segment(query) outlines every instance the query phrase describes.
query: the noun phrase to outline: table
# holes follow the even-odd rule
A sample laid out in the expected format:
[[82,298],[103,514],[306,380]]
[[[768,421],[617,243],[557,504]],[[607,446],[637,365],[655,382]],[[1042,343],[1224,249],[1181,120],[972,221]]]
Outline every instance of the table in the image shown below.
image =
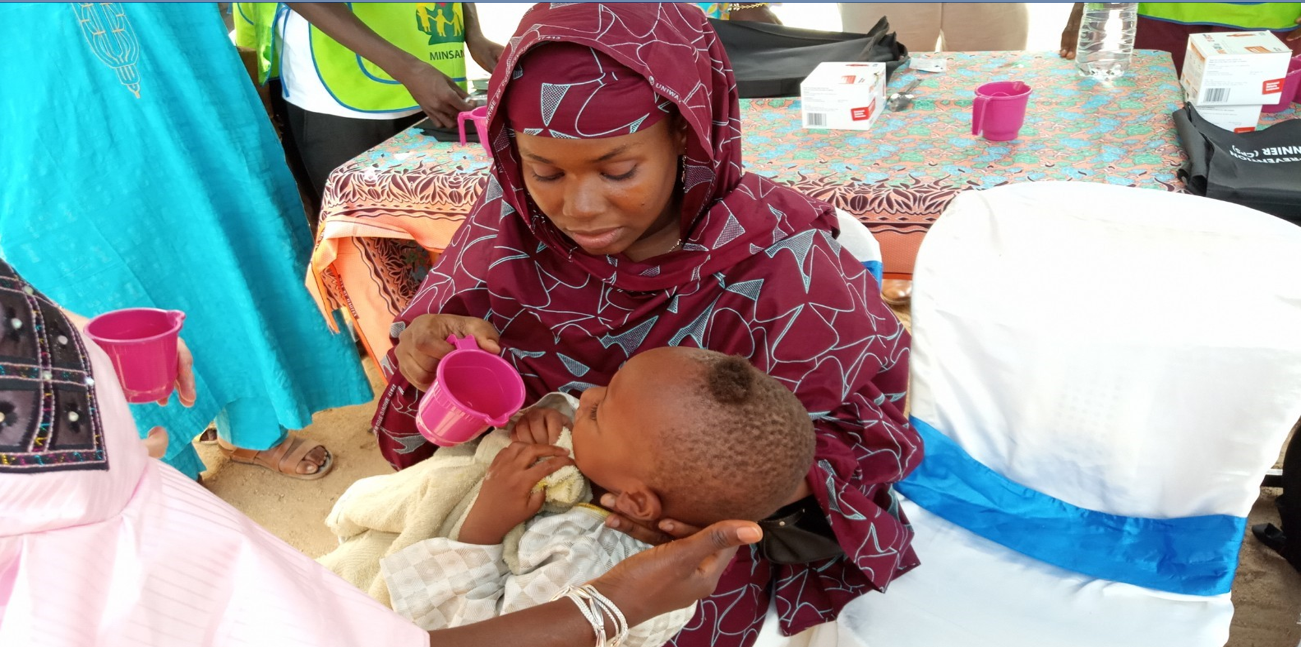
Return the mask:
[[[943,53],[947,71],[933,74],[903,68],[889,86],[889,92],[921,76],[914,107],[904,112],[884,112],[869,132],[803,130],[800,125],[800,99],[743,100],[741,107],[745,168],[832,203],[864,221],[882,245],[886,278],[908,278],[923,234],[961,190],[990,188],[1013,182],[1056,180],[1091,181],[1171,191],[1185,190],[1176,173],[1184,158],[1170,115],[1183,101],[1168,53],[1141,50],[1133,56],[1133,73],[1107,88],[1077,74],[1072,64],[1052,52]],[[335,170],[327,185],[308,282],[324,312],[342,309],[375,359],[390,349],[388,327],[413,296],[420,281],[477,199],[487,177],[488,159],[479,146],[438,143],[411,128]],[[1012,142],[990,142],[970,135],[970,110],[976,85],[999,80],[1024,80],[1034,88],[1021,137]],[[1267,119],[1265,123],[1299,115],[1297,109]]]

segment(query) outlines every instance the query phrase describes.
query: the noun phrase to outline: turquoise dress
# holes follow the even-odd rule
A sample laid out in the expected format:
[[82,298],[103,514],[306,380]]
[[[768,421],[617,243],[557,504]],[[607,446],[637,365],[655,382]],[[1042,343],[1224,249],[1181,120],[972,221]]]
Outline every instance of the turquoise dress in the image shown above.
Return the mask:
[[187,318],[182,333],[194,356],[199,400],[194,407],[137,405],[133,412],[142,432],[161,424],[171,433],[167,462],[193,477],[203,469],[190,440],[215,418],[224,438],[242,448],[265,449],[277,445],[290,429],[308,426],[315,411],[370,401],[372,394],[348,336],[332,335],[303,284],[311,243],[300,199],[274,132],[213,4],[0,4],[0,39],[8,50],[0,66],[6,88],[0,94],[0,250],[27,280],[70,310],[88,316],[123,307],[146,306],[185,311]]

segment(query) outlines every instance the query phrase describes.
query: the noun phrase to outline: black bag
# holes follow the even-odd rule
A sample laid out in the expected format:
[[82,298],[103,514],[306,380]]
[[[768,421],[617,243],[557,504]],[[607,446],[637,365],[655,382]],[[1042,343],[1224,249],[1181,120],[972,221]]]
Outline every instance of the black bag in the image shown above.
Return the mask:
[[1193,194],[1231,202],[1259,210],[1301,225],[1301,165],[1300,160],[1301,128],[1299,119],[1285,121],[1258,132],[1238,133],[1229,132],[1204,120],[1189,103],[1173,114],[1181,145],[1189,158],[1178,173]]
[[844,551],[838,543],[824,513],[813,496],[809,496],[782,508],[770,517],[758,522],[764,533],[758,547],[763,556],[773,564],[801,564],[827,561],[844,555]]
[[740,98],[791,97],[800,96],[800,83],[822,62],[885,62],[887,69],[885,81],[889,80],[896,69],[905,63],[908,54],[905,46],[897,42],[896,33],[890,33],[887,18],[882,18],[867,34],[816,31],[757,22],[709,20],[721,39],[734,72]]
[[[435,125],[428,117],[413,125],[423,134],[441,142],[457,143],[461,140],[457,128],[444,128]],[[473,123],[466,121],[463,125],[466,143],[480,143],[479,135]]]

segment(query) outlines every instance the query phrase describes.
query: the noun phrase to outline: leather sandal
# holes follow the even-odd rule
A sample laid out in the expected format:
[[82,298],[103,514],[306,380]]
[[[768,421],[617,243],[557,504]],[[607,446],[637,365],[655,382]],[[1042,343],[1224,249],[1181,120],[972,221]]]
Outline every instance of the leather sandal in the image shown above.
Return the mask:
[[267,450],[258,450],[238,448],[229,445],[219,439],[218,443],[220,451],[233,462],[242,464],[255,465],[300,480],[314,480],[322,478],[330,472],[333,467],[333,455],[327,449],[325,461],[315,472],[307,474],[298,473],[297,468],[314,448],[325,447],[320,443],[315,442],[290,434],[283,442]]

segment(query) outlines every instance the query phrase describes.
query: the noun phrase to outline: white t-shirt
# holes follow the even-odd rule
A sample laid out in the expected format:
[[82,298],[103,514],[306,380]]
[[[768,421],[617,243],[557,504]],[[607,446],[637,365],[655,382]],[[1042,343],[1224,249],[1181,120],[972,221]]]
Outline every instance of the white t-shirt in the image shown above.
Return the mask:
[[339,103],[330,93],[320,79],[313,60],[310,45],[310,24],[301,16],[292,10],[281,12],[276,25],[276,33],[282,37],[280,71],[286,101],[306,111],[356,119],[385,120],[402,118],[421,112],[420,108],[395,111],[367,112],[351,109]]

